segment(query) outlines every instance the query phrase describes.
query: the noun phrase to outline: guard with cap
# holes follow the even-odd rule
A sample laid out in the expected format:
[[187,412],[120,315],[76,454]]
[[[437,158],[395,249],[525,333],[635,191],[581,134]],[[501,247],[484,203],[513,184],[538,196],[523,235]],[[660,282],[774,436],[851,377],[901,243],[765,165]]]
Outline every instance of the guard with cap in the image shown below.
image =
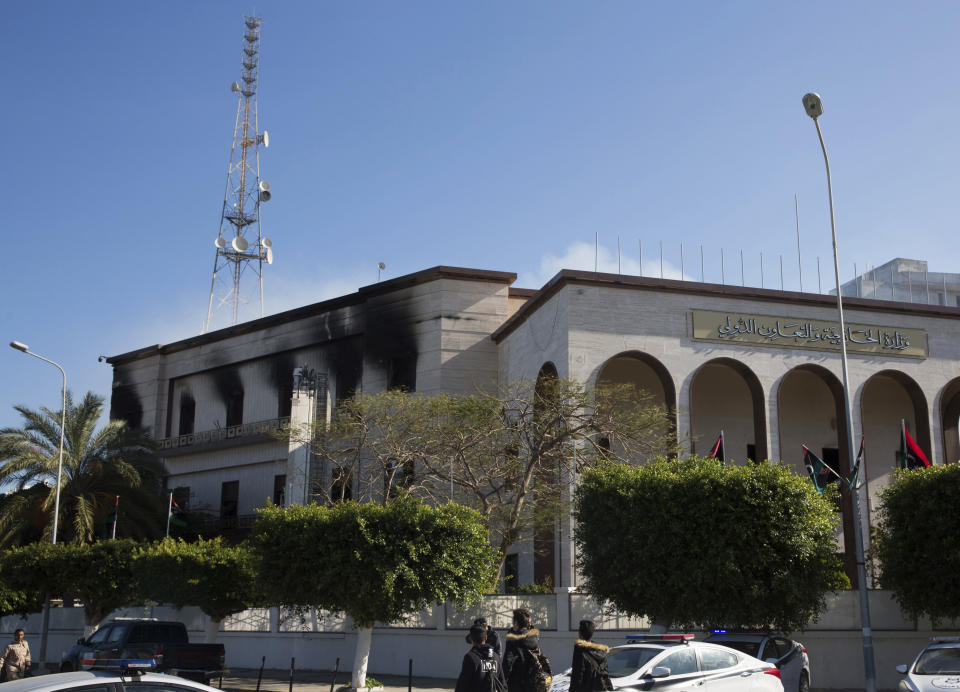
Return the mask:
[[[500,643],[498,636],[495,631],[487,623],[486,619],[482,616],[475,619],[472,626],[479,626],[483,627],[486,633],[486,643],[491,646],[494,651],[498,656],[502,655]],[[465,638],[466,643],[472,643],[469,634]]]

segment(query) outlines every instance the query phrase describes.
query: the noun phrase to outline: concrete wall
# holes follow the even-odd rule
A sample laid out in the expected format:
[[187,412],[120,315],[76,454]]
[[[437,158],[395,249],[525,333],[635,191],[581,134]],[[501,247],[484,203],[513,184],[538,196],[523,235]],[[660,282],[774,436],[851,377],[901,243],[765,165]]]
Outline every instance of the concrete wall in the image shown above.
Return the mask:
[[[545,651],[557,673],[568,668],[579,619],[590,618],[599,625],[594,640],[610,645],[622,644],[626,633],[646,630],[648,623],[601,607],[587,595],[562,593],[542,596],[490,596],[478,608],[461,611],[451,605],[433,606],[395,627],[378,627],[374,630],[369,671],[403,676],[412,658],[415,676],[456,678],[466,645],[464,639],[474,616],[482,613],[497,631],[507,630],[513,607],[530,607]],[[223,622],[218,640],[225,644],[228,668],[257,668],[265,655],[267,668],[286,669],[294,656],[298,669],[333,670],[339,657],[341,672],[349,669],[356,638],[348,619],[309,612],[305,618],[273,608],[246,611]],[[863,685],[863,660],[859,624],[858,592],[848,591],[830,597],[827,613],[806,631],[792,635],[806,646],[810,659],[814,687],[826,689],[856,688]],[[888,591],[870,591],[870,599],[878,685],[881,690],[894,690],[900,677],[893,666],[910,662],[933,635],[956,633],[960,623],[948,623],[954,629],[935,629],[927,619],[916,622],[903,619]],[[52,609],[47,660],[55,661],[82,635],[83,621],[81,608]],[[174,610],[163,606],[118,610],[113,616],[147,617],[185,621],[193,641],[203,641],[206,619],[196,608]],[[15,628],[24,627],[34,655],[39,656],[40,614],[22,620],[17,617],[0,618],[0,636],[10,636]]]

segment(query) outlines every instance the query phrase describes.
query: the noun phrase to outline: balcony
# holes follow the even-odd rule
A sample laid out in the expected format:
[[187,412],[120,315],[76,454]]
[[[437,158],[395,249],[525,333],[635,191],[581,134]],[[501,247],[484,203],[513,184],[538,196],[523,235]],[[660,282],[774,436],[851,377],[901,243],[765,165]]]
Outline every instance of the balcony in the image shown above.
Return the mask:
[[274,433],[289,423],[289,417],[280,417],[198,432],[171,437],[157,440],[160,456],[169,457],[200,452],[212,451],[249,444],[274,441]]

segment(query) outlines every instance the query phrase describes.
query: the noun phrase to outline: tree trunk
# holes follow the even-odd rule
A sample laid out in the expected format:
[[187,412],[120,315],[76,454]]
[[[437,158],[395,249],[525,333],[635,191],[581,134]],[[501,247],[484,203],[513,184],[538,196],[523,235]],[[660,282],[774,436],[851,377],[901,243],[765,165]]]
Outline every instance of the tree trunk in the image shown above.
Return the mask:
[[672,623],[672,618],[668,616],[664,617],[659,617],[653,620],[649,629],[649,634],[663,634],[668,632]]
[[219,631],[221,620],[208,616],[205,628],[205,643],[216,643]]
[[357,634],[357,641],[354,660],[352,670],[352,685],[355,691],[366,686],[366,675],[372,636],[372,626],[362,626],[356,626]]

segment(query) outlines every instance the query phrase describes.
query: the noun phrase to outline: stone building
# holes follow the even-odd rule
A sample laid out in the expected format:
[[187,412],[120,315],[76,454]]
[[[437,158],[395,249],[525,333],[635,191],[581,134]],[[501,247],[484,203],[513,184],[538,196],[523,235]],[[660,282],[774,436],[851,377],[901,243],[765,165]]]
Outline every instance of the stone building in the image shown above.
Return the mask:
[[[901,420],[934,464],[960,459],[960,307],[850,297],[844,298],[854,430],[846,430],[835,298],[826,295],[564,270],[537,291],[514,288],[515,274],[438,266],[363,288],[352,294],[170,344],[153,346],[109,358],[114,368],[112,415],[149,428],[158,439],[177,501],[214,512],[224,527],[243,526],[268,498],[278,503],[307,501],[310,482],[344,482],[312,464],[304,451],[271,435],[283,422],[323,419],[338,401],[360,387],[369,392],[400,385],[419,392],[471,392],[516,379],[552,375],[587,382],[630,382],[645,388],[674,412],[679,438],[692,452],[706,453],[722,429],[729,461],[781,459],[803,474],[802,443],[844,474],[849,467],[847,436],[866,441],[864,498],[873,518],[877,496],[895,468]],[[522,544],[506,563],[521,583],[551,578],[559,586],[576,585],[569,520],[561,520],[550,550],[537,555]],[[844,550],[852,578],[853,525],[847,496],[841,502]]]

